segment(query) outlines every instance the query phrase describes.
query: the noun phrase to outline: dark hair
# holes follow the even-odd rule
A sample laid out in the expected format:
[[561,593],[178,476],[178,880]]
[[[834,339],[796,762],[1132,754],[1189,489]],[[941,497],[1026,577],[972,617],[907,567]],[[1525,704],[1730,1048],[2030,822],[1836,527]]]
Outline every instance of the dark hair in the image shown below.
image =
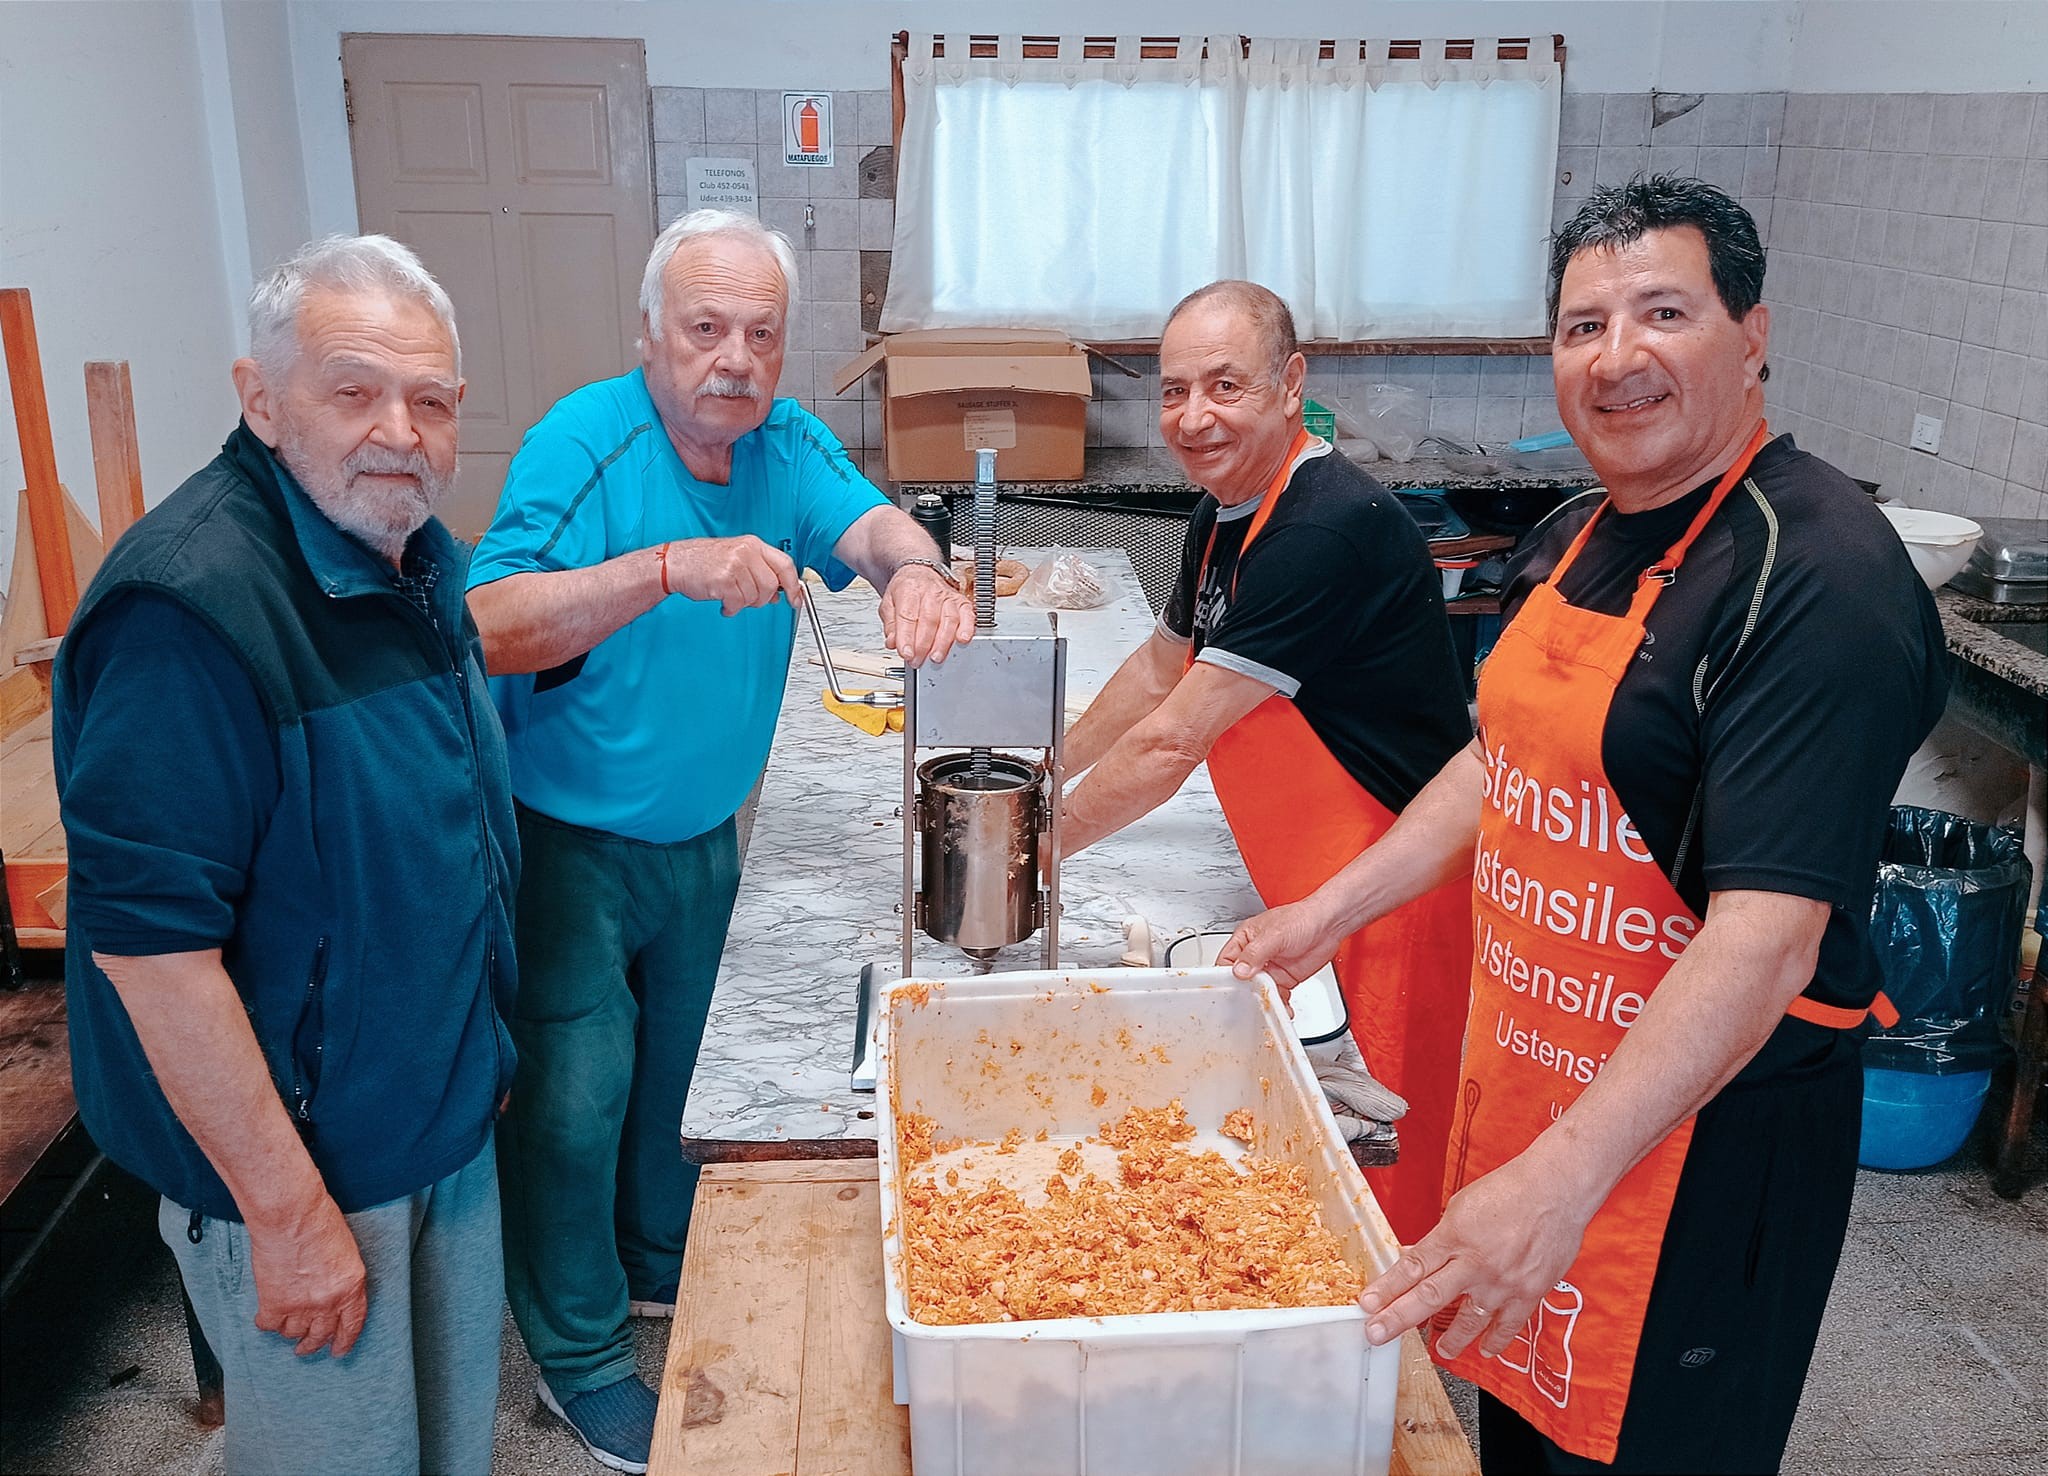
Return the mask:
[[1269,289],[1257,283],[1238,279],[1222,279],[1198,288],[1181,299],[1167,316],[1161,335],[1182,312],[1205,301],[1218,301],[1244,314],[1249,320],[1256,337],[1268,355],[1270,371],[1277,380],[1299,346],[1294,317],[1285,301]]
[[1751,212],[1723,191],[1697,178],[1657,174],[1598,189],[1552,238],[1547,308],[1550,331],[1556,332],[1562,278],[1569,262],[1583,250],[1630,246],[1649,231],[1689,226],[1699,230],[1705,239],[1712,278],[1723,306],[1735,321],[1742,321],[1761,299],[1767,263]]

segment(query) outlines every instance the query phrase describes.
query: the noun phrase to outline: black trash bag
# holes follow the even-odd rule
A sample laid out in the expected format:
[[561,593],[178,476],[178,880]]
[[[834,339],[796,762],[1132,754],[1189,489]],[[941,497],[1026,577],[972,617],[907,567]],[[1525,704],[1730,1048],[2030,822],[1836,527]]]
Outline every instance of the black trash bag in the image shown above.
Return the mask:
[[2020,942],[2031,872],[2018,832],[1919,807],[1892,807],[1873,905],[1871,938],[1883,976],[1883,990],[1902,1015],[1898,1026],[1869,1035],[1863,1046],[1865,1064],[1879,1068],[1943,1075],[1986,1069],[2008,1050],[1999,1031],[2018,975]]

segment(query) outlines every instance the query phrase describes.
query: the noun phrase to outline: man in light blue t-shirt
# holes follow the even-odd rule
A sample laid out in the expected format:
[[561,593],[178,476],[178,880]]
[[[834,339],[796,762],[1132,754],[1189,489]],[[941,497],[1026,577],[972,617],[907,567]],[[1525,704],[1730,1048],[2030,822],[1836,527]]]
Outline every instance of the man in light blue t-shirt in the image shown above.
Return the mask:
[[973,611],[929,537],[860,475],[828,429],[792,401],[774,399],[797,282],[789,241],[745,215],[703,210],[677,220],[657,239],[642,283],[642,368],[570,393],[527,433],[470,570],[470,599],[506,732],[525,863],[515,930],[522,978],[512,1026],[520,1062],[499,1138],[509,1301],[540,1372],[539,1395],[608,1467],[644,1470],[656,1399],[635,1374],[628,1314],[672,1311],[697,1173],[680,1159],[677,1134],[738,883],[735,815],[763,768],[779,711],[804,567],[838,590],[859,573],[878,589],[884,639],[910,664],[939,659],[972,633]]

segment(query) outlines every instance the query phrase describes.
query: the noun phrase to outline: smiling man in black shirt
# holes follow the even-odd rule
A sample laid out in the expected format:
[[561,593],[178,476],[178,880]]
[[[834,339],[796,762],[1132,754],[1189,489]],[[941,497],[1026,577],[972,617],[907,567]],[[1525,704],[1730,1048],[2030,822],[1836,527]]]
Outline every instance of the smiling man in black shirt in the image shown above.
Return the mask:
[[1440,1224],[1362,1295],[1372,1342],[1437,1318],[1437,1356],[1481,1386],[1481,1459],[1488,1471],[1774,1471],[1794,1415],[1845,1232],[1858,1140],[1861,1074],[1852,1028],[1884,1006],[1865,930],[1889,803],[1908,757],[1939,716],[1948,683],[1940,622],[1900,543],[1855,483],[1763,425],[1769,309],[1761,303],[1764,255],[1746,210],[1701,181],[1660,177],[1599,191],[1557,237],[1552,256],[1553,370],[1562,418],[1605,486],[1545,527],[1510,572],[1507,627],[1480,677],[1478,740],[1429,783],[1387,837],[1308,901],[1248,922],[1223,957],[1297,977],[1321,962],[1338,936],[1448,876],[1470,875],[1476,952],[1448,1201]]
[[[1287,305],[1266,287],[1228,279],[1197,290],[1172,311],[1161,337],[1161,432],[1192,480],[1205,490],[1186,537],[1182,571],[1153,637],[1122,665],[1066,740],[1070,770],[1092,769],[1065,801],[1066,847],[1076,851],[1138,818],[1172,795],[1204,759],[1247,870],[1268,906],[1302,899],[1383,833],[1435,772],[1470,739],[1470,727],[1437,574],[1420,531],[1397,499],[1302,424],[1305,365]],[[1470,945],[1464,896],[1447,887],[1344,941],[1334,963],[1355,1040],[1372,1074],[1407,1100],[1398,1164],[1372,1172],[1373,1187],[1398,1235],[1417,1238],[1435,1221],[1450,1126]]]

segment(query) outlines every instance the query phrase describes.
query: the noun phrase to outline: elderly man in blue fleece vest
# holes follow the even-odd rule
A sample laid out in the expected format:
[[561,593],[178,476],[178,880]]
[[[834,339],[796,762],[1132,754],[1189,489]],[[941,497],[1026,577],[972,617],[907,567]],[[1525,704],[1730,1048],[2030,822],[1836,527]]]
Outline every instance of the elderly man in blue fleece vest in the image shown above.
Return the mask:
[[430,511],[453,479],[462,382],[450,300],[406,247],[375,235],[318,242],[269,274],[251,299],[251,354],[233,366],[243,419],[220,453],[117,544],[88,591],[55,664],[53,745],[71,865],[68,989],[76,1089],[85,1123],[107,1154],[163,1194],[160,1227],[224,1373],[231,1472],[486,1473],[490,1467],[503,1295],[493,1122],[512,1076],[510,904],[518,863],[502,731],[484,691],[478,636],[464,609],[464,553]]

